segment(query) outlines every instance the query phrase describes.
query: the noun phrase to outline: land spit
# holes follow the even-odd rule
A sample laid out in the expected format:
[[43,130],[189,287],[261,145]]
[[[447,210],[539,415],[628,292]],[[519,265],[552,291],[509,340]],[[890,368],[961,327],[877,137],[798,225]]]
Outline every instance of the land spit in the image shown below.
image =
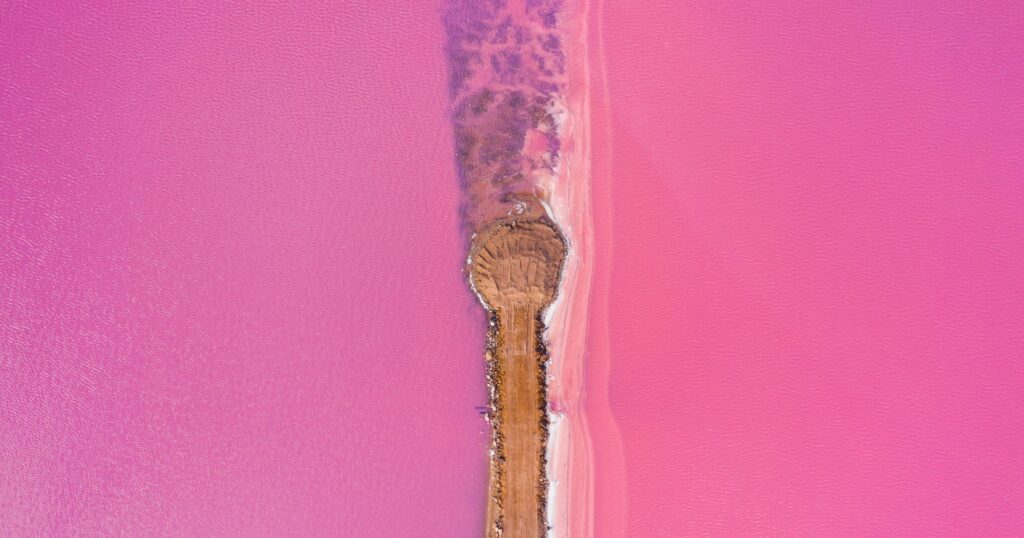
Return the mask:
[[547,355],[543,340],[543,313],[555,298],[566,253],[566,241],[551,222],[544,218],[521,221],[510,219],[496,222],[473,238],[469,263],[471,284],[489,312],[490,326],[486,355],[490,397],[488,417],[492,431],[486,537],[542,538],[547,532],[546,509],[547,499],[546,450],[548,431],[546,380]]

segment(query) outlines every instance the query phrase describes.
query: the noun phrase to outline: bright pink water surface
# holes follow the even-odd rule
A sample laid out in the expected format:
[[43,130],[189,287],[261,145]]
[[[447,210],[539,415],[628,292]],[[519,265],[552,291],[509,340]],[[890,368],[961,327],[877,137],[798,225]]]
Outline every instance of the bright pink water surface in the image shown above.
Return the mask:
[[[1024,13],[1015,2],[936,6],[928,2],[724,6],[718,2],[606,2],[593,13],[603,35],[604,69],[598,40],[594,40],[594,181],[597,259],[590,356],[590,406],[608,403],[615,422],[593,424],[597,474],[596,521],[599,536],[780,535],[1017,535],[1024,531],[1024,128]],[[613,441],[614,425],[621,435],[621,452]]]
[[0,535],[186,535],[475,536],[482,528],[488,434],[474,406],[486,402],[482,362],[484,317],[460,278],[464,255],[449,125],[445,117],[447,83],[439,9],[429,2],[378,1],[303,8],[194,5],[170,10],[148,2],[121,3],[117,9],[7,5],[0,20],[0,462]]

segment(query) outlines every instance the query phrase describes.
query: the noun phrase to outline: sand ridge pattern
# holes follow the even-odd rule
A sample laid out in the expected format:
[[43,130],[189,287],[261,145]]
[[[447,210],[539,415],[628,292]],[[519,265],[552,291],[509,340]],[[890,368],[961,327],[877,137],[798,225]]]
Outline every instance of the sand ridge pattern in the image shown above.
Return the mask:
[[546,367],[547,355],[542,338],[543,328],[542,314],[555,298],[566,253],[566,241],[555,226],[546,219],[521,221],[510,219],[497,222],[473,238],[470,260],[470,281],[489,313],[491,320],[487,354],[490,401],[489,420],[492,426],[491,456],[486,537],[541,537],[547,533],[546,506],[547,499],[546,452],[548,428],[546,385]]

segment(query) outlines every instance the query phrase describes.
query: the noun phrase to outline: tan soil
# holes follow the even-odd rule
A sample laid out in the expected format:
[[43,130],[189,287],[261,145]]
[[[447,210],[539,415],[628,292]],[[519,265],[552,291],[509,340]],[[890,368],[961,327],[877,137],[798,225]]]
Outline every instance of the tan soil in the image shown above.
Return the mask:
[[489,420],[492,426],[492,447],[486,537],[526,538],[546,536],[546,513],[547,481],[545,463],[547,437],[546,354],[542,338],[544,325],[541,316],[545,308],[554,300],[566,251],[565,241],[554,225],[544,219],[523,221],[511,220],[499,221],[473,238],[470,262],[470,281],[490,313],[492,321],[487,353],[490,400]]

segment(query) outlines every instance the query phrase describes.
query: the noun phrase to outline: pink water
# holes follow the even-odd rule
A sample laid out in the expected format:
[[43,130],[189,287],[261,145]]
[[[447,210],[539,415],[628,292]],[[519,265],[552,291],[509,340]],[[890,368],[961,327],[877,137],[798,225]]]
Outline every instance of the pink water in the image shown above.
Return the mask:
[[762,3],[729,8],[717,2],[662,2],[605,2],[594,11],[591,56],[594,66],[593,163],[596,259],[588,356],[588,404],[595,417],[610,409],[611,420],[592,420],[596,475],[595,524],[598,536],[783,535],[1016,535],[1024,531],[1024,149],[1024,11],[1012,1],[940,6],[925,2],[809,5]]
[[[206,535],[477,536],[482,529],[486,474],[482,313],[461,279],[464,248],[449,110],[441,4],[387,0],[300,8],[204,7],[169,9],[139,2],[112,8],[9,6],[0,20],[0,529],[4,535]],[[569,3],[566,43],[569,64],[566,162],[554,187],[555,213],[574,235],[573,279],[584,292],[561,305],[553,333],[555,410],[566,415],[556,499],[573,511],[560,528],[606,536],[755,535],[1015,535],[1024,530],[1024,334],[1024,135],[1023,13],[1011,2],[940,7],[914,2],[844,7],[653,2]]]
[[447,106],[447,84],[439,6],[426,2],[376,1],[304,8],[195,5],[171,9],[140,1],[107,7],[7,5],[0,20],[0,440],[0,534],[10,536],[68,535],[273,536],[475,536],[482,528],[486,481],[487,426],[474,408],[486,402],[482,359],[484,318],[461,278],[464,250]]

